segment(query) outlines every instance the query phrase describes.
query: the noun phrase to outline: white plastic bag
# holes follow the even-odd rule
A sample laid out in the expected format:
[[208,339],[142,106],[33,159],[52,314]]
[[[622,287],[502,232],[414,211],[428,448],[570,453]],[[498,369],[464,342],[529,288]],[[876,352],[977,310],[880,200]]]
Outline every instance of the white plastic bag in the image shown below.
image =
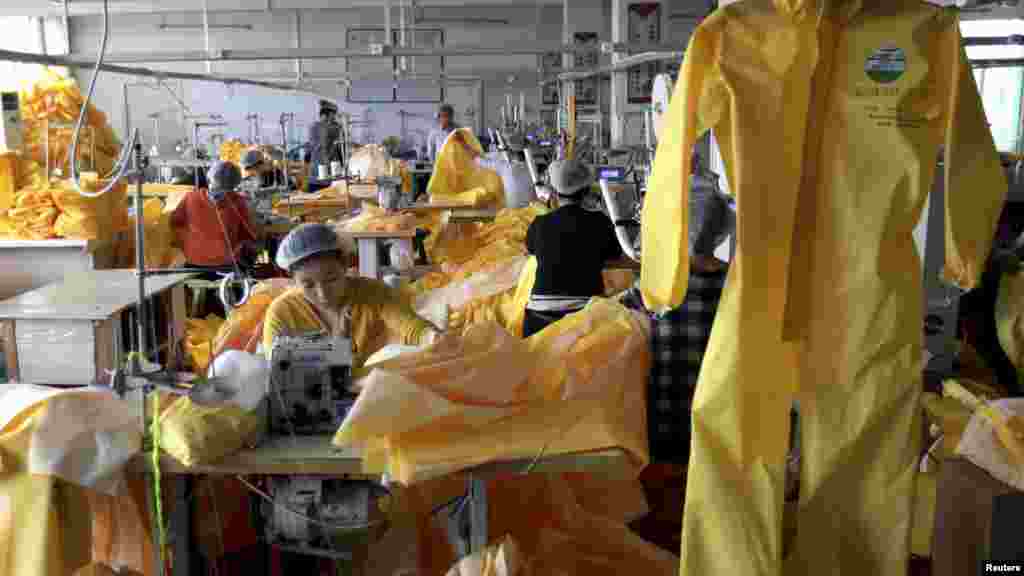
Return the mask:
[[270,366],[264,357],[236,350],[227,350],[215,359],[208,371],[208,377],[217,379],[214,392],[218,393],[219,398],[209,398],[223,404],[230,404],[247,411],[256,410],[265,396],[270,375]]
[[[956,448],[956,454],[960,455],[986,471],[997,479],[1020,490],[1024,490],[1024,468],[1015,464],[1007,451],[996,436],[992,424],[980,414],[976,412],[971,418]],[[1024,399],[1000,399],[991,404],[1006,415],[1024,415]]]

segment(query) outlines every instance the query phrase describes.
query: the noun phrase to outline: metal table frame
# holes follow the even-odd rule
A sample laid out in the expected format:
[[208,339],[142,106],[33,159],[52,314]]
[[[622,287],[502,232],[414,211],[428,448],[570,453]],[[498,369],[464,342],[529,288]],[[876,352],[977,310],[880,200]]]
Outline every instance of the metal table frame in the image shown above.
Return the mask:
[[[329,436],[290,437],[272,438],[256,448],[243,450],[227,457],[217,463],[186,468],[169,456],[163,455],[161,459],[161,473],[171,475],[319,475],[349,478],[380,478],[380,474],[368,474],[363,471],[363,462],[358,450],[351,448],[338,448],[331,445]],[[553,455],[536,459],[513,460],[490,463],[464,471],[467,484],[466,503],[457,514],[449,518],[449,535],[455,546],[457,558],[484,549],[488,542],[488,512],[486,479],[498,473],[521,472],[528,468],[535,473],[555,473],[589,471],[601,469],[606,472],[617,469],[624,473],[631,468],[621,464],[629,462],[629,456],[618,448],[571,454]],[[176,548],[176,557],[185,557],[189,554],[187,531],[184,537],[168,538]],[[189,522],[179,505],[170,519],[169,533],[178,531],[180,522]],[[182,562],[175,565],[174,576],[189,576],[188,563]],[[149,461],[147,456],[137,463],[148,467]],[[184,492],[176,487],[179,495]]]

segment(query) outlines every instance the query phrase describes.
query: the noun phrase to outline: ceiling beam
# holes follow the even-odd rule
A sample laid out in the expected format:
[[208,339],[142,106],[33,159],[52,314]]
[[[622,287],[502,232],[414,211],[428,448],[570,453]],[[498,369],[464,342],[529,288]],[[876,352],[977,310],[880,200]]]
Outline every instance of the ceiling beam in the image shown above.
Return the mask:
[[[366,49],[330,48],[297,48],[237,49],[214,50],[209,54],[202,50],[175,52],[128,52],[107,54],[103,61],[111,63],[156,63],[179,62],[234,61],[264,61],[287,60],[391,58],[405,56],[443,56],[508,55],[539,55],[553,52],[572,53],[594,51],[593,47],[532,42],[494,46],[453,46],[422,48],[392,47],[375,54]],[[615,44],[610,47],[619,53],[673,52],[685,50],[685,44]],[[72,56],[72,60],[81,64],[93,61],[95,57],[79,53]]]

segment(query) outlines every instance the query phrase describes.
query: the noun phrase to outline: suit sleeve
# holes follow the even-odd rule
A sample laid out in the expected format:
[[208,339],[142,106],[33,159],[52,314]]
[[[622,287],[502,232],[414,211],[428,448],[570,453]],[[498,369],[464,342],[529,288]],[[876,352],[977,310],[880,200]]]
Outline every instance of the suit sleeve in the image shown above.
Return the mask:
[[641,247],[641,275],[640,288],[645,305],[649,310],[660,313],[679,306],[685,296],[689,274],[688,235],[688,201],[692,151],[698,137],[714,125],[722,103],[714,101],[719,91],[710,90],[720,80],[711,73],[714,56],[714,31],[703,25],[698,27],[691,38],[664,122],[642,214]]
[[404,345],[418,345],[422,343],[424,338],[435,330],[434,325],[417,315],[411,306],[402,300],[398,293],[393,293],[380,305],[379,313],[389,332],[398,337]]
[[980,96],[963,48],[957,18],[950,18],[950,24],[944,29],[938,42],[940,64],[948,83],[942,93],[947,98],[944,119],[944,197],[945,251],[944,280],[966,290],[976,287],[983,273],[1007,192],[1008,185],[986,118]]

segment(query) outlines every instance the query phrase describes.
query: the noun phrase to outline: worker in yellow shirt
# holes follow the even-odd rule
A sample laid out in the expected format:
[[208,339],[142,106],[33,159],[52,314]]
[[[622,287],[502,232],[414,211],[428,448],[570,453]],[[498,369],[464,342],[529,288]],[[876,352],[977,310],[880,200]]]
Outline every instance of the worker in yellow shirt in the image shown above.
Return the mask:
[[416,314],[409,304],[402,301],[397,291],[377,280],[347,276],[346,258],[336,233],[331,227],[321,224],[305,224],[292,230],[283,240],[277,251],[276,264],[289,273],[297,285],[271,302],[264,319],[263,336],[263,350],[269,359],[274,338],[280,335],[295,335],[319,331],[352,339],[354,368],[358,369],[368,357],[388,344],[421,345],[431,343],[440,335],[436,327]]

